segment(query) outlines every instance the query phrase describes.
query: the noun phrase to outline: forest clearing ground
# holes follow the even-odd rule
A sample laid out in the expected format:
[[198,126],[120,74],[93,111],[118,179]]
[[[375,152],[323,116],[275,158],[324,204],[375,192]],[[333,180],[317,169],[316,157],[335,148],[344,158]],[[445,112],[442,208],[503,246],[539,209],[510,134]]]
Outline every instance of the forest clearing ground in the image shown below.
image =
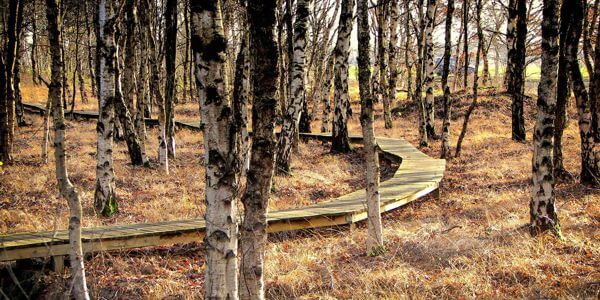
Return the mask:
[[[383,217],[387,253],[375,258],[363,256],[366,236],[364,224],[352,230],[336,228],[272,235],[267,250],[265,264],[267,297],[276,299],[303,298],[432,298],[598,298],[600,291],[600,191],[569,182],[557,184],[557,206],[565,241],[561,242],[549,236],[531,238],[524,227],[529,221],[528,206],[530,195],[531,160],[531,134],[534,123],[534,99],[529,99],[525,105],[527,143],[516,143],[510,140],[510,99],[504,96],[489,97],[484,95],[472,116],[461,157],[449,161],[442,185],[440,201],[429,196]],[[202,294],[203,258],[201,245],[195,244],[178,247],[95,254],[87,263],[88,282],[92,298],[158,298],[191,299]],[[197,136],[185,130],[178,135],[179,159],[170,180],[148,171],[146,183],[153,193],[134,197],[122,191],[123,196],[137,199],[135,205],[122,205],[121,221],[140,222],[129,211],[140,210],[137,216],[154,215],[167,218],[184,217],[169,211],[169,198],[186,203],[171,194],[174,189],[187,189],[189,210],[200,216],[199,203],[203,180],[199,145]],[[57,218],[63,223],[66,218],[66,203],[57,198],[50,165],[43,168],[33,163],[39,156],[40,132],[31,141],[29,154],[19,153],[26,160],[18,189],[38,202],[28,204],[28,211],[20,213],[14,219],[31,219],[31,225],[48,223],[39,215],[54,216],[56,211],[37,211],[42,201],[53,201],[47,205],[61,206],[65,210]],[[87,176],[76,175],[84,167],[93,163],[95,133],[92,126],[87,126],[89,133],[80,139],[75,139],[78,121],[68,131],[70,152],[86,144],[81,161],[70,159],[71,173],[76,184],[90,199],[94,176],[92,167]],[[356,162],[325,154],[321,163],[311,151],[328,151],[316,144],[310,147],[301,146],[301,153],[308,152],[308,159],[296,158],[298,175],[307,170],[327,174],[352,168],[351,180],[358,180],[364,176]],[[382,117],[376,120],[377,136],[402,137],[414,144],[418,144],[417,115],[407,109],[405,114],[396,117],[393,130],[384,130]],[[564,140],[565,167],[574,174],[579,174],[579,139],[574,107],[570,107],[570,117]],[[117,150],[117,187],[131,186],[132,175],[121,169],[127,160],[124,145]],[[462,99],[454,108],[451,145],[455,145],[464,112],[471,99]],[[61,289],[67,286],[66,277],[51,274],[45,277],[47,297],[61,295]],[[354,115],[349,126],[351,133],[360,133],[357,105],[353,105]],[[433,157],[439,157],[439,140],[430,147],[421,150]],[[156,148],[156,132],[151,132],[148,149],[152,157]],[[302,175],[284,179],[297,181],[298,185],[308,181]],[[40,124],[23,129],[24,137],[31,134]],[[336,186],[342,194],[355,188],[346,183],[349,190]],[[282,184],[276,179],[275,192],[280,193]],[[289,195],[290,199],[309,199],[298,195]],[[438,112],[436,126],[441,127],[441,116]],[[194,171],[190,177],[187,164],[191,164]],[[4,211],[12,217],[13,207]],[[84,218],[91,223],[89,210]],[[321,124],[315,121],[313,131]]]

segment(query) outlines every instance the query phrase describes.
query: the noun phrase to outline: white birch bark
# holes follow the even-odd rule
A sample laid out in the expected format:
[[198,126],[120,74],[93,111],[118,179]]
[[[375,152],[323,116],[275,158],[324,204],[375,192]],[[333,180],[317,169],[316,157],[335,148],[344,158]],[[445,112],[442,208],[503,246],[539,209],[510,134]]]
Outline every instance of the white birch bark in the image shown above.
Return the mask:
[[206,235],[204,240],[206,253],[205,299],[238,299],[238,223],[236,198],[239,167],[236,151],[237,147],[236,142],[233,117],[227,86],[226,40],[224,32],[219,1],[191,1],[192,45],[195,61],[195,74],[198,96],[200,101],[201,125],[204,136],[205,181],[206,209],[205,217],[206,223]]
[[97,125],[97,154],[96,174],[95,203],[96,212],[105,216],[110,216],[118,211],[115,190],[113,163],[113,139],[115,116],[114,104],[115,98],[115,76],[116,58],[115,54],[116,50],[114,38],[114,20],[107,19],[107,14],[111,7],[107,0],[98,0],[98,21],[99,29],[98,44],[99,74],[100,78],[98,99],[99,103],[99,117]]
[[558,0],[544,0],[544,11],[542,25],[542,61],[540,82],[538,86],[537,117],[534,133],[534,147],[532,163],[532,175],[533,179],[532,196],[530,203],[530,218],[532,233],[542,230],[554,229],[559,230],[559,226],[554,200],[553,147],[554,111],[556,104],[557,69],[558,63],[558,36],[559,32],[558,5]]
[[70,212],[69,221],[69,239],[70,249],[69,254],[71,265],[72,280],[70,296],[76,299],[90,299],[87,287],[84,266],[84,261],[81,237],[81,230],[82,208],[79,194],[69,179],[66,163],[67,156],[65,148],[66,138],[66,127],[64,121],[64,112],[61,100],[63,71],[61,57],[61,34],[59,18],[59,7],[56,0],[46,0],[46,13],[48,24],[48,38],[50,46],[51,58],[51,82],[49,88],[48,97],[52,104],[53,108],[53,117],[55,136],[54,135],[55,157],[55,169],[59,188],[61,196],[67,200]]
[[370,43],[368,13],[368,7],[367,0],[359,0],[357,12],[358,16],[358,40],[359,54],[358,58],[359,72],[359,89],[361,100],[361,123],[363,135],[364,151],[366,166],[366,172],[367,186],[366,190],[367,200],[368,225],[367,246],[367,254],[371,256],[379,255],[384,251],[383,244],[383,235],[380,208],[380,201],[379,186],[380,180],[379,163],[373,123],[374,123],[373,103],[374,98],[370,89],[370,68],[369,47]]
[[353,13],[355,0],[342,0],[340,15],[340,19],[338,27],[338,39],[334,51],[335,57],[334,80],[334,101],[335,103],[334,110],[332,140],[332,151],[341,152],[347,152],[352,149],[349,140],[347,124],[350,110],[350,102],[348,88],[348,80],[349,72],[348,63],[350,47],[350,37],[353,25]]
[[425,79],[424,83],[426,92],[425,103],[426,128],[428,137],[431,138],[436,138],[434,121],[435,117],[434,98],[433,92],[434,86],[434,68],[435,66],[433,50],[433,32],[435,24],[435,13],[437,4],[435,0],[428,0],[426,15],[425,40],[425,51],[424,55],[425,59]]
[[277,156],[277,170],[288,174],[290,170],[291,158],[293,144],[298,142],[296,138],[303,104],[305,100],[305,88],[306,36],[308,16],[310,7],[310,0],[297,0],[296,13],[296,20],[294,24],[294,46],[292,66],[290,71],[292,78],[290,93],[291,99],[286,108],[286,113],[278,143],[279,150]]

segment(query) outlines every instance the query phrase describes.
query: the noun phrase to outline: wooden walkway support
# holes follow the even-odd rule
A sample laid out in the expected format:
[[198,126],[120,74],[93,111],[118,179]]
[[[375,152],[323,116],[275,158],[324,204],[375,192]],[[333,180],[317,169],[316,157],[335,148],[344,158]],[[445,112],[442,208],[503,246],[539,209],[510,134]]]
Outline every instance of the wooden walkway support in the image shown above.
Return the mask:
[[[377,142],[383,155],[400,162],[399,166],[392,178],[382,182],[380,187],[382,212],[393,210],[429,193],[437,192],[445,170],[445,160],[430,158],[403,139],[384,138],[378,137]],[[82,236],[85,253],[104,251],[129,249],[143,247],[168,245],[201,241],[204,235],[205,224],[203,219],[191,219],[152,223],[117,225],[83,229]],[[359,190],[332,200],[308,206],[270,212],[268,216],[268,226],[267,231],[271,233],[278,232],[350,224],[367,219],[366,198],[366,190]],[[0,235],[0,261],[8,261],[47,257],[53,257],[57,265],[61,266],[62,256],[68,255],[69,247],[68,233],[65,229],[60,231],[34,232]],[[323,140],[331,140],[330,134],[307,134],[300,134],[303,138]],[[96,118],[98,113],[75,111],[72,117],[83,118]],[[43,113],[44,107],[40,105],[24,104],[27,111],[37,113]],[[200,130],[197,123],[177,122],[177,126]],[[359,142],[363,139],[359,136],[352,136],[352,141]]]

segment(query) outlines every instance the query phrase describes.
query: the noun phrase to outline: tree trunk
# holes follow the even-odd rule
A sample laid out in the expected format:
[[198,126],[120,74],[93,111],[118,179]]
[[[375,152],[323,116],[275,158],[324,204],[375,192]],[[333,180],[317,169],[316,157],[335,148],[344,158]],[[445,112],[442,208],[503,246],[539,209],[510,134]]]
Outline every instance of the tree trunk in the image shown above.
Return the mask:
[[31,32],[31,38],[32,44],[31,42],[30,56],[32,72],[32,80],[35,85],[39,84],[38,78],[39,74],[37,63],[37,50],[38,46],[37,23],[38,18],[36,10],[37,6],[37,0],[33,0],[31,4],[32,5],[31,22],[32,29]]
[[337,152],[349,152],[352,148],[350,143],[347,125],[349,116],[349,112],[351,112],[348,88],[348,81],[349,71],[348,63],[350,47],[350,37],[352,29],[353,20],[354,0],[342,0],[338,31],[338,39],[334,51],[335,56],[334,79],[334,97],[335,103],[334,110],[332,140],[332,151]]
[[4,71],[0,80],[3,84],[0,88],[4,90],[0,98],[0,161],[7,163],[12,162],[15,119],[15,93],[14,80],[15,62],[17,54],[18,21],[22,8],[21,1],[15,0],[10,0],[8,4],[8,21],[6,25],[6,32],[7,40],[4,52],[5,56],[4,62],[0,62],[0,71]]
[[[399,4],[393,1],[389,3],[390,7],[390,43],[388,53],[389,51],[389,72],[388,97],[389,106],[394,107],[396,106],[396,98],[398,71],[398,37],[399,15]],[[389,117],[389,125],[386,118],[385,123],[386,128],[392,128],[392,122],[391,113],[392,112],[388,111]]]
[[380,255],[384,251],[383,244],[383,237],[380,207],[380,203],[379,184],[380,180],[379,163],[373,123],[374,123],[373,105],[374,99],[370,89],[370,63],[369,52],[370,38],[367,0],[359,0],[357,9],[358,19],[358,51],[359,91],[361,99],[361,124],[363,135],[364,151],[366,167],[366,176],[367,186],[366,191],[367,199],[368,225],[367,248],[367,255],[374,256]]
[[523,109],[524,95],[525,65],[526,53],[527,21],[527,13],[526,0],[517,0],[516,9],[517,19],[516,24],[515,47],[512,55],[512,59],[508,67],[511,68],[509,80],[509,92],[512,98],[512,103],[511,107],[512,113],[512,139],[516,141],[522,142],[526,140],[524,113]]
[[[600,38],[596,38],[596,42],[594,54],[594,72],[590,83],[591,95],[591,108],[593,116],[592,120],[594,136],[597,143],[600,143],[600,100],[598,99],[600,96]],[[598,22],[598,28],[596,32],[600,34],[600,22]],[[600,7],[596,6],[595,9],[600,11]]]
[[441,80],[443,92],[443,107],[444,115],[442,133],[442,137],[441,158],[449,158],[451,154],[450,149],[450,142],[449,142],[451,114],[452,103],[450,98],[451,94],[448,83],[448,79],[450,68],[450,64],[452,41],[452,25],[454,9],[454,0],[447,0],[447,8],[445,26],[445,40],[444,53],[443,70]]
[[296,20],[294,24],[294,46],[293,63],[290,67],[289,71],[293,79],[290,86],[290,92],[291,98],[288,104],[281,132],[278,143],[277,164],[277,172],[289,173],[290,170],[291,158],[293,144],[298,142],[295,137],[297,133],[301,112],[305,98],[305,62],[306,58],[305,54],[307,22],[309,12],[310,0],[297,0],[296,13]]
[[52,64],[52,73],[48,96],[53,106],[53,118],[55,134],[54,140],[55,152],[55,165],[56,175],[61,196],[67,200],[70,212],[69,225],[69,240],[70,248],[69,255],[71,264],[72,282],[72,286],[71,297],[78,299],[90,299],[86,283],[86,278],[84,268],[84,261],[81,236],[82,207],[78,192],[70,181],[68,175],[66,163],[67,156],[65,148],[65,143],[66,127],[64,121],[64,112],[61,101],[63,64],[61,62],[61,32],[59,29],[59,8],[56,0],[46,0],[46,10],[48,33],[48,39]]
[[576,100],[578,110],[581,146],[581,171],[580,182],[586,184],[600,184],[600,168],[599,164],[600,160],[598,150],[595,144],[592,126],[592,116],[591,107],[586,88],[583,81],[578,61],[578,53],[582,27],[582,20],[584,16],[584,5],[582,0],[572,0],[574,1],[564,2],[569,4],[561,12],[568,13],[569,8],[572,12],[571,18],[560,18],[572,20],[568,30],[566,47],[567,53],[567,64]]
[[513,88],[511,85],[513,75],[512,73],[514,69],[516,48],[517,15],[517,0],[509,0],[507,8],[507,29],[506,34],[507,56],[507,62],[504,79],[504,85],[508,93],[512,95]]
[[421,147],[428,147],[428,136],[426,111],[422,93],[423,83],[423,79],[425,47],[425,19],[423,15],[422,8],[423,1],[422,0],[418,2],[419,28],[417,38],[418,38],[417,45],[417,56],[416,69],[415,86],[414,101],[419,107],[418,114],[419,112],[419,142]]
[[[455,154],[456,157],[460,156],[463,141],[467,131],[468,125],[469,120],[472,113],[478,104],[478,84],[479,76],[477,71],[475,71],[474,74],[472,90],[473,96],[472,102],[469,107],[465,115],[463,124],[457,143]],[[476,0],[476,18],[477,26],[478,44],[477,51],[475,57],[475,70],[478,70],[480,62],[480,54],[483,47],[483,33],[481,25],[481,0]]]
[[[169,168],[167,150],[167,129],[165,105],[165,99],[162,94],[160,87],[160,82],[159,78],[160,72],[158,54],[154,32],[153,32],[150,20],[150,16],[146,13],[141,13],[142,18],[140,20],[142,27],[146,31],[145,35],[148,45],[148,63],[151,72],[149,85],[151,89],[158,107],[158,160],[161,167],[167,175],[169,172]],[[151,4],[150,0],[140,0],[140,11],[144,12],[149,11]],[[149,99],[149,105],[153,102]]]
[[165,87],[165,101],[166,133],[167,147],[169,158],[174,159],[175,157],[175,125],[174,112],[176,100],[175,87],[176,58],[177,48],[177,0],[166,0],[165,19],[165,31],[164,35],[165,39],[164,49],[165,53],[165,68],[166,72]]
[[42,144],[42,160],[43,164],[47,164],[48,162],[48,147],[50,136],[49,130],[50,124],[50,116],[52,113],[52,102],[50,98],[46,101],[46,104],[44,114],[44,124]]
[[404,58],[407,76],[406,86],[407,94],[406,99],[413,99],[412,86],[412,66],[413,64],[410,59],[410,54],[411,50],[408,50],[412,47],[410,28],[411,21],[410,4],[410,0],[404,0],[405,8],[405,12],[404,10],[405,18],[405,28],[406,34],[405,45]]
[[[234,86],[233,91],[233,103],[234,117],[239,134],[238,137],[241,140],[237,143],[240,148],[237,151],[240,156],[240,160],[242,167],[242,176],[244,178],[249,167],[250,151],[248,127],[248,108],[250,92],[250,75],[249,38],[248,33],[243,33],[241,39],[241,43],[238,55],[236,60]],[[243,27],[247,28],[248,24],[246,18],[245,11],[241,13],[240,20]]]
[[435,113],[433,89],[434,89],[434,70],[435,66],[433,48],[433,33],[435,22],[436,0],[428,0],[426,16],[425,39],[425,51],[424,55],[425,59],[425,80],[424,82],[426,91],[425,106],[425,111],[427,136],[432,139],[436,139],[435,126]]
[[244,206],[244,217],[241,229],[240,248],[241,253],[240,292],[240,299],[264,299],[264,254],[267,241],[267,220],[268,202],[271,189],[277,142],[274,132],[276,115],[277,91],[277,83],[279,76],[277,72],[278,53],[274,35],[275,17],[275,0],[251,0],[248,7],[250,38],[251,77],[253,90],[252,95],[253,101],[252,110],[253,142],[246,191],[242,199]]
[[[566,45],[568,30],[571,22],[566,19],[560,25],[559,51],[558,64],[556,103],[556,109],[554,123],[554,134],[553,157],[553,165],[555,177],[560,178],[567,174],[566,170],[563,163],[562,144],[562,139],[567,120],[566,117],[568,102],[571,92],[569,86],[569,75],[567,65]],[[561,9],[561,15],[563,10],[569,6],[564,5]],[[564,14],[568,14],[567,10]]]
[[322,85],[322,91],[323,107],[322,118],[321,133],[331,132],[330,118],[331,112],[331,87],[332,85],[335,61],[335,56],[332,52],[327,59],[324,77]]
[[[559,222],[554,202],[554,179],[552,158],[553,152],[554,111],[556,103],[556,91],[558,55],[559,48],[557,39],[559,35],[558,0],[544,0],[542,28],[541,78],[538,86],[537,117],[534,133],[534,147],[532,169],[533,185],[530,206],[530,220],[531,232],[535,234],[548,229],[560,233]],[[564,5],[572,1],[563,1]]]
[[[91,84],[92,96],[97,97],[98,95],[98,91],[96,87],[98,80],[95,67],[93,51],[92,40],[92,30],[93,26],[89,22],[89,20],[86,16],[85,21],[85,25],[87,29],[87,47],[88,57],[87,62],[88,60],[88,66],[89,76]],[[87,15],[88,10],[87,5],[88,1],[83,1],[85,10]],[[94,8],[93,4],[91,8]],[[94,15],[98,15],[95,12]]]
[[[135,126],[138,138],[140,141],[142,156],[147,159],[146,144],[146,127],[145,120],[147,108],[147,105],[151,98],[150,93],[148,68],[149,60],[149,45],[147,33],[147,24],[139,9],[135,9],[133,17],[138,21],[137,27],[138,31],[139,39],[137,43],[137,48],[139,48],[139,70],[137,70],[137,76],[133,76],[137,79],[135,118]],[[143,0],[138,2],[140,5],[140,9],[144,8],[145,1]]]
[[204,239],[206,254],[205,299],[237,299],[238,295],[238,242],[237,202],[239,162],[237,162],[236,145],[237,139],[231,137],[236,134],[228,96],[226,61],[227,42],[225,38],[219,1],[191,1],[192,47],[196,63],[195,75],[198,94],[200,100],[201,126],[204,137],[204,156],[206,172],[205,178],[206,224],[206,235]]
[[468,87],[469,60],[469,40],[470,42],[469,32],[468,27],[469,29],[469,0],[463,0],[463,46],[463,87],[466,91]]
[[115,190],[113,162],[113,139],[115,116],[115,111],[114,107],[115,97],[116,48],[114,39],[115,21],[114,17],[109,19],[106,14],[110,13],[112,5],[106,2],[111,0],[98,0],[98,24],[99,32],[97,40],[98,49],[97,53],[100,67],[98,71],[100,77],[98,101],[99,103],[99,119],[97,125],[97,147],[96,184],[94,201],[97,213],[108,217],[116,213],[118,208]]
[[380,0],[376,9],[377,15],[377,38],[378,56],[377,58],[378,62],[379,92],[378,94],[381,96],[383,107],[383,112],[385,128],[391,128],[392,124],[388,83],[388,53],[388,38],[387,34],[388,26],[388,10],[390,5],[394,5],[394,3],[390,3],[386,0],[382,1]]

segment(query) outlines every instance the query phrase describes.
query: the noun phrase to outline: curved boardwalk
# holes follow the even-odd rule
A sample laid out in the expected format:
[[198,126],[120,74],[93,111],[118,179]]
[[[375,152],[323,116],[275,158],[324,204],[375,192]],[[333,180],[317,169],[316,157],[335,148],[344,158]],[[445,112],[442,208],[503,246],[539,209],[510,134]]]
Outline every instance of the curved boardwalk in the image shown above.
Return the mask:
[[[382,155],[401,163],[392,178],[381,183],[380,190],[382,212],[390,211],[434,191],[437,192],[445,169],[445,160],[432,158],[424,154],[403,139],[376,138]],[[84,252],[93,252],[111,250],[117,250],[200,241],[204,235],[205,224],[203,219],[192,219],[153,223],[118,225],[83,229]],[[275,232],[350,224],[367,219],[365,190],[359,190],[329,201],[303,207],[274,211],[268,214],[268,232]],[[36,232],[5,235],[0,235],[0,261],[7,261],[43,257],[53,257],[58,269],[62,264],[62,257],[68,254],[69,247],[67,230],[51,232]],[[327,140],[331,138],[329,134],[301,134],[302,138]],[[82,118],[97,118],[97,113],[88,111],[84,112],[75,111],[72,116]],[[41,105],[25,104],[26,111],[43,114],[44,109]],[[199,130],[198,123],[178,122],[178,126]],[[363,139],[359,136],[352,136],[352,141],[359,142]],[[149,119],[149,123],[156,122]]]

